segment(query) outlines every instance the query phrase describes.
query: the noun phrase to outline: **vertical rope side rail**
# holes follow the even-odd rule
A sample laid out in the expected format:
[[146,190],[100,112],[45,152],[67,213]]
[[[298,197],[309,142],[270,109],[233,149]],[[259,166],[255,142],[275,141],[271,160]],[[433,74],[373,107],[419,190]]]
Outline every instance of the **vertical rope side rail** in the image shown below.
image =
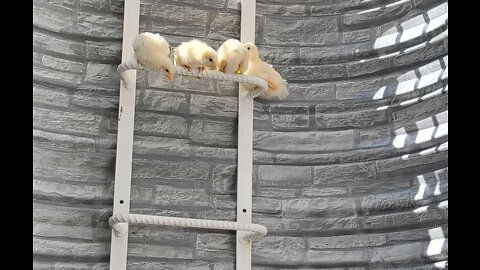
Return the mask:
[[[118,126],[116,158],[115,177],[113,212],[114,215],[128,215],[130,210],[131,171],[132,167],[133,139],[136,87],[136,70],[129,70],[124,72],[123,76],[128,82],[132,82],[127,85],[122,81],[120,84],[120,98],[119,103]],[[126,0],[124,6],[123,44],[122,45],[122,62],[127,60],[134,59],[132,45],[135,37],[138,33],[139,25],[139,18],[140,0]],[[117,235],[112,228],[110,260],[110,270],[126,270],[127,260],[128,234],[128,223],[122,223],[117,225],[126,233]]]
[[[253,132],[253,99],[246,97],[241,94],[246,90],[239,84],[239,109],[238,132],[238,148],[237,181],[237,223],[251,224],[252,220],[252,194]],[[255,16],[256,0],[241,0],[241,31],[240,40],[242,43],[255,42]],[[247,270],[251,269],[251,256],[252,240],[246,242],[242,241],[244,239],[246,232],[237,231],[236,236],[236,270]]]

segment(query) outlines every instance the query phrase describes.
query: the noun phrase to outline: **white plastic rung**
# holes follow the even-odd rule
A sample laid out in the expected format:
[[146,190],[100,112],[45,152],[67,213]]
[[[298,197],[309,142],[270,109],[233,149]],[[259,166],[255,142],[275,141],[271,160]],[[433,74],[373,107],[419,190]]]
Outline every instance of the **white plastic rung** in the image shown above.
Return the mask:
[[198,219],[185,218],[161,216],[134,214],[122,214],[118,215],[113,215],[109,220],[109,224],[114,231],[117,237],[123,234],[122,226],[117,226],[121,223],[139,224],[162,225],[195,228],[217,229],[224,230],[230,230],[250,232],[242,239],[246,242],[265,236],[267,233],[266,227],[258,224],[247,224],[235,222],[214,220]]
[[[253,76],[242,75],[232,74],[226,74],[221,72],[210,70],[205,70],[202,72],[198,72],[197,70],[193,69],[189,71],[182,67],[174,66],[173,74],[174,73],[178,75],[197,77],[212,78],[210,79],[225,80],[246,83],[254,84],[259,86],[256,90],[248,91],[247,96],[251,98],[255,98],[268,90],[268,85],[266,81],[260,78]],[[140,70],[146,69],[135,60],[122,62],[117,68],[117,72],[121,74],[122,79],[124,83],[129,84],[123,74],[124,71],[133,69]]]

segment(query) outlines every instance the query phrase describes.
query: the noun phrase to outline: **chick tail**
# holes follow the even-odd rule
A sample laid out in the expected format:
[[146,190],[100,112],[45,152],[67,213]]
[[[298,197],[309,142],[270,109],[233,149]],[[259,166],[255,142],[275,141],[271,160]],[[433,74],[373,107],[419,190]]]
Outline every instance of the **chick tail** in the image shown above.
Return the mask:
[[279,94],[278,92],[277,98],[281,100],[285,99],[289,94],[287,87],[285,87],[280,89],[279,90]]
[[271,100],[282,100],[286,98],[289,94],[288,90],[286,85],[282,85],[281,87],[274,91],[272,91],[270,90],[260,96],[262,99]]

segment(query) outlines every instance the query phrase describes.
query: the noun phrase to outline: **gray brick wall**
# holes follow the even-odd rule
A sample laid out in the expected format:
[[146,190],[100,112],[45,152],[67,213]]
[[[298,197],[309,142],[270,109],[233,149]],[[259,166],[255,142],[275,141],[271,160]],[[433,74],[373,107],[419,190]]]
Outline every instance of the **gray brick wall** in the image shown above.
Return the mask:
[[[289,82],[290,95],[284,102],[255,100],[253,221],[267,226],[269,235],[253,244],[253,269],[336,269],[340,270],[395,269],[441,269],[448,257],[448,27],[446,20],[449,5],[446,0],[298,1],[257,0],[257,43],[263,58],[272,63]],[[34,269],[108,269],[110,232],[107,221],[112,212],[119,81],[114,69],[120,63],[124,0],[34,0],[34,105]],[[179,78],[169,83],[155,73],[138,72],[131,212],[186,217],[234,220],[236,197],[237,85],[233,83]],[[164,227],[131,226],[128,269],[234,269],[235,246],[233,233]],[[165,36],[173,46],[192,38],[198,38],[218,47],[226,38],[239,38],[240,0],[141,0],[140,31],[155,31]],[[429,229],[443,230],[446,239],[439,253],[428,253],[431,238]]]

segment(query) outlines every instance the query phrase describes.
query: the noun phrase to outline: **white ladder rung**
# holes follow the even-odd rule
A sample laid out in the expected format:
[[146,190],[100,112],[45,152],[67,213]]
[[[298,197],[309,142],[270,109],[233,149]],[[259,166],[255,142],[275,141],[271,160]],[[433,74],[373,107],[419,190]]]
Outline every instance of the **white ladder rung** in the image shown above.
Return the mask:
[[136,214],[121,214],[117,215],[113,215],[109,220],[109,224],[115,232],[118,237],[124,233],[122,226],[117,225],[121,223],[138,224],[161,225],[194,228],[216,229],[223,230],[229,230],[251,232],[244,235],[243,241],[245,242],[265,236],[267,233],[267,229],[265,226],[256,224],[249,224],[227,221],[200,219],[173,217]]
[[[239,74],[226,74],[221,72],[210,70],[205,70],[202,72],[198,72],[197,70],[193,69],[189,71],[182,67],[174,66],[173,73],[179,75],[197,77],[209,78],[213,79],[222,80],[232,81],[244,83],[250,83],[259,86],[257,90],[248,91],[247,96],[251,98],[257,97],[268,90],[268,85],[266,81],[258,77]],[[128,88],[131,83],[123,76],[125,71],[134,69],[137,70],[145,70],[145,68],[135,60],[132,60],[123,62],[117,67],[117,71],[121,76],[124,83]]]

